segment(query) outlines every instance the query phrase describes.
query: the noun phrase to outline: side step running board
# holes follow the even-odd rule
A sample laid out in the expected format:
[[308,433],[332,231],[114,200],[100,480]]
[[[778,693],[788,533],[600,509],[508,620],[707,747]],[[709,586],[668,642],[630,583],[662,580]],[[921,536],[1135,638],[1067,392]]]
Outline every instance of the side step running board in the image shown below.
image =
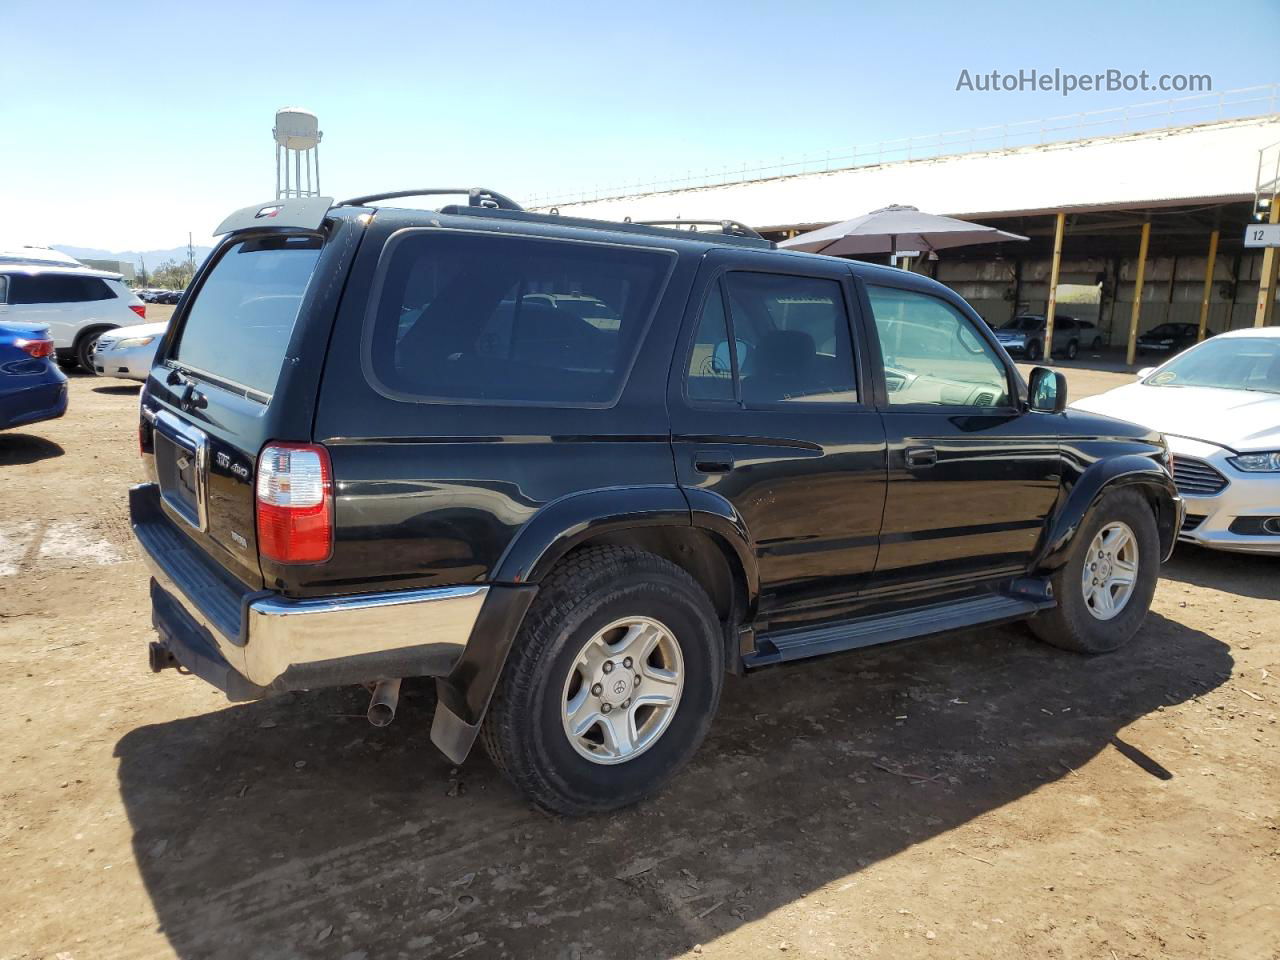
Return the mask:
[[1023,618],[1055,605],[1055,601],[1045,598],[990,595],[967,600],[924,607],[901,613],[887,614],[815,628],[762,634],[758,638],[756,651],[743,659],[748,668],[776,664],[938,633]]

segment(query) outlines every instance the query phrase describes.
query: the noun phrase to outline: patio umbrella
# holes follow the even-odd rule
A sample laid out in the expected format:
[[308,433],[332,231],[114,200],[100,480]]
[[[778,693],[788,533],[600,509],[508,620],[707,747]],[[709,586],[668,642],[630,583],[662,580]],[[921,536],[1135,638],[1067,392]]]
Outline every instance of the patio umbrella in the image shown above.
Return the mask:
[[967,245],[1006,241],[1024,241],[1029,238],[971,222],[925,213],[912,206],[892,205],[864,215],[799,235],[779,243],[780,247],[839,256],[845,255],[893,254],[903,251],[928,252]]

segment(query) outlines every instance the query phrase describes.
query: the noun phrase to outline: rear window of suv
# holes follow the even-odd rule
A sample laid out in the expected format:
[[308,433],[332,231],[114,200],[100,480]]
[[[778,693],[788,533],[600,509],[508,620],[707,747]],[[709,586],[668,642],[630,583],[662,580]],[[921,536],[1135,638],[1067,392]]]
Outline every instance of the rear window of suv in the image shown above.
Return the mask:
[[365,372],[374,386],[393,400],[607,406],[617,399],[674,262],[673,252],[587,242],[416,230],[393,238],[386,253],[372,320],[366,327],[363,347]]
[[35,304],[89,302],[113,299],[115,295],[103,279],[95,277],[49,273],[51,274],[18,274],[13,276],[7,300],[10,304]]
[[322,242],[318,236],[275,237],[244,239],[226,248],[200,286],[188,312],[171,358],[184,367],[268,397],[274,390],[304,294],[318,258]]

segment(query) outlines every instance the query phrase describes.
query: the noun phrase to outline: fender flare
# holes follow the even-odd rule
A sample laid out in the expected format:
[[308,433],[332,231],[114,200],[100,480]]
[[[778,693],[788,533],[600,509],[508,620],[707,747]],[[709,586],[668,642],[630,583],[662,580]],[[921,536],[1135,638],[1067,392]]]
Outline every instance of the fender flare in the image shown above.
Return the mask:
[[462,654],[448,676],[437,679],[438,702],[430,733],[432,741],[453,763],[463,763],[472,748],[524,618],[537,593],[539,582],[564,555],[588,538],[613,530],[660,525],[690,526],[689,506],[679,488],[673,485],[640,485],[579,492],[551,501],[526,522],[495,565],[488,594]]
[[550,502],[528,521],[497,562],[488,595],[461,657],[448,676],[437,679],[438,702],[430,739],[455,763],[463,763],[475,742],[512,645],[541,581],[559,560],[578,545],[602,533],[653,526],[674,526],[703,529],[730,547],[745,574],[748,606],[753,610],[758,592],[757,568],[742,519],[727,500],[706,491],[684,490],[674,485],[641,485],[580,492]]
[[713,491],[701,488],[686,488],[684,492],[688,500],[692,525],[696,528],[710,532],[731,549],[736,557],[744,578],[746,611],[748,621],[753,617],[759,595],[759,573],[758,560],[748,527],[735,506],[727,499]]
[[1069,492],[1051,519],[1047,533],[1033,567],[1037,570],[1054,571],[1066,563],[1076,535],[1081,525],[1101,496],[1108,491],[1129,486],[1143,487],[1154,499],[1158,506],[1156,521],[1161,544],[1161,559],[1166,560],[1172,551],[1182,519],[1182,502],[1171,476],[1147,455],[1131,454],[1097,461],[1085,469],[1071,485]]
[[656,484],[606,488],[576,493],[551,501],[540,509],[522,528],[495,565],[492,580],[498,583],[538,583],[562,557],[579,544],[590,538],[609,531],[648,526],[689,526],[691,522],[688,502],[678,486]]

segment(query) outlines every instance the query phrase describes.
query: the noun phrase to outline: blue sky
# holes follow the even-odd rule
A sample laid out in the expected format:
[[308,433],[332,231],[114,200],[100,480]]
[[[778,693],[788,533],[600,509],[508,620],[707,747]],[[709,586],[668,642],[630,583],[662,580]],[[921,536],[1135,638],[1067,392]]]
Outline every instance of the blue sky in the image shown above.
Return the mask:
[[1169,95],[1136,93],[956,92],[960,72],[1039,70],[1208,73],[1216,92],[1280,80],[1272,46],[1280,31],[1280,2],[1251,0],[1215,7],[1202,3],[993,3],[717,2],[574,3],[227,0],[210,4],[3,0],[5,54],[0,60],[0,239],[126,249],[184,244],[189,229],[200,243],[226,211],[273,196],[272,117],[278,106],[305,105],[321,118],[323,187],[336,196],[409,186],[484,184],[519,198],[846,148],[850,144],[1129,104]]

